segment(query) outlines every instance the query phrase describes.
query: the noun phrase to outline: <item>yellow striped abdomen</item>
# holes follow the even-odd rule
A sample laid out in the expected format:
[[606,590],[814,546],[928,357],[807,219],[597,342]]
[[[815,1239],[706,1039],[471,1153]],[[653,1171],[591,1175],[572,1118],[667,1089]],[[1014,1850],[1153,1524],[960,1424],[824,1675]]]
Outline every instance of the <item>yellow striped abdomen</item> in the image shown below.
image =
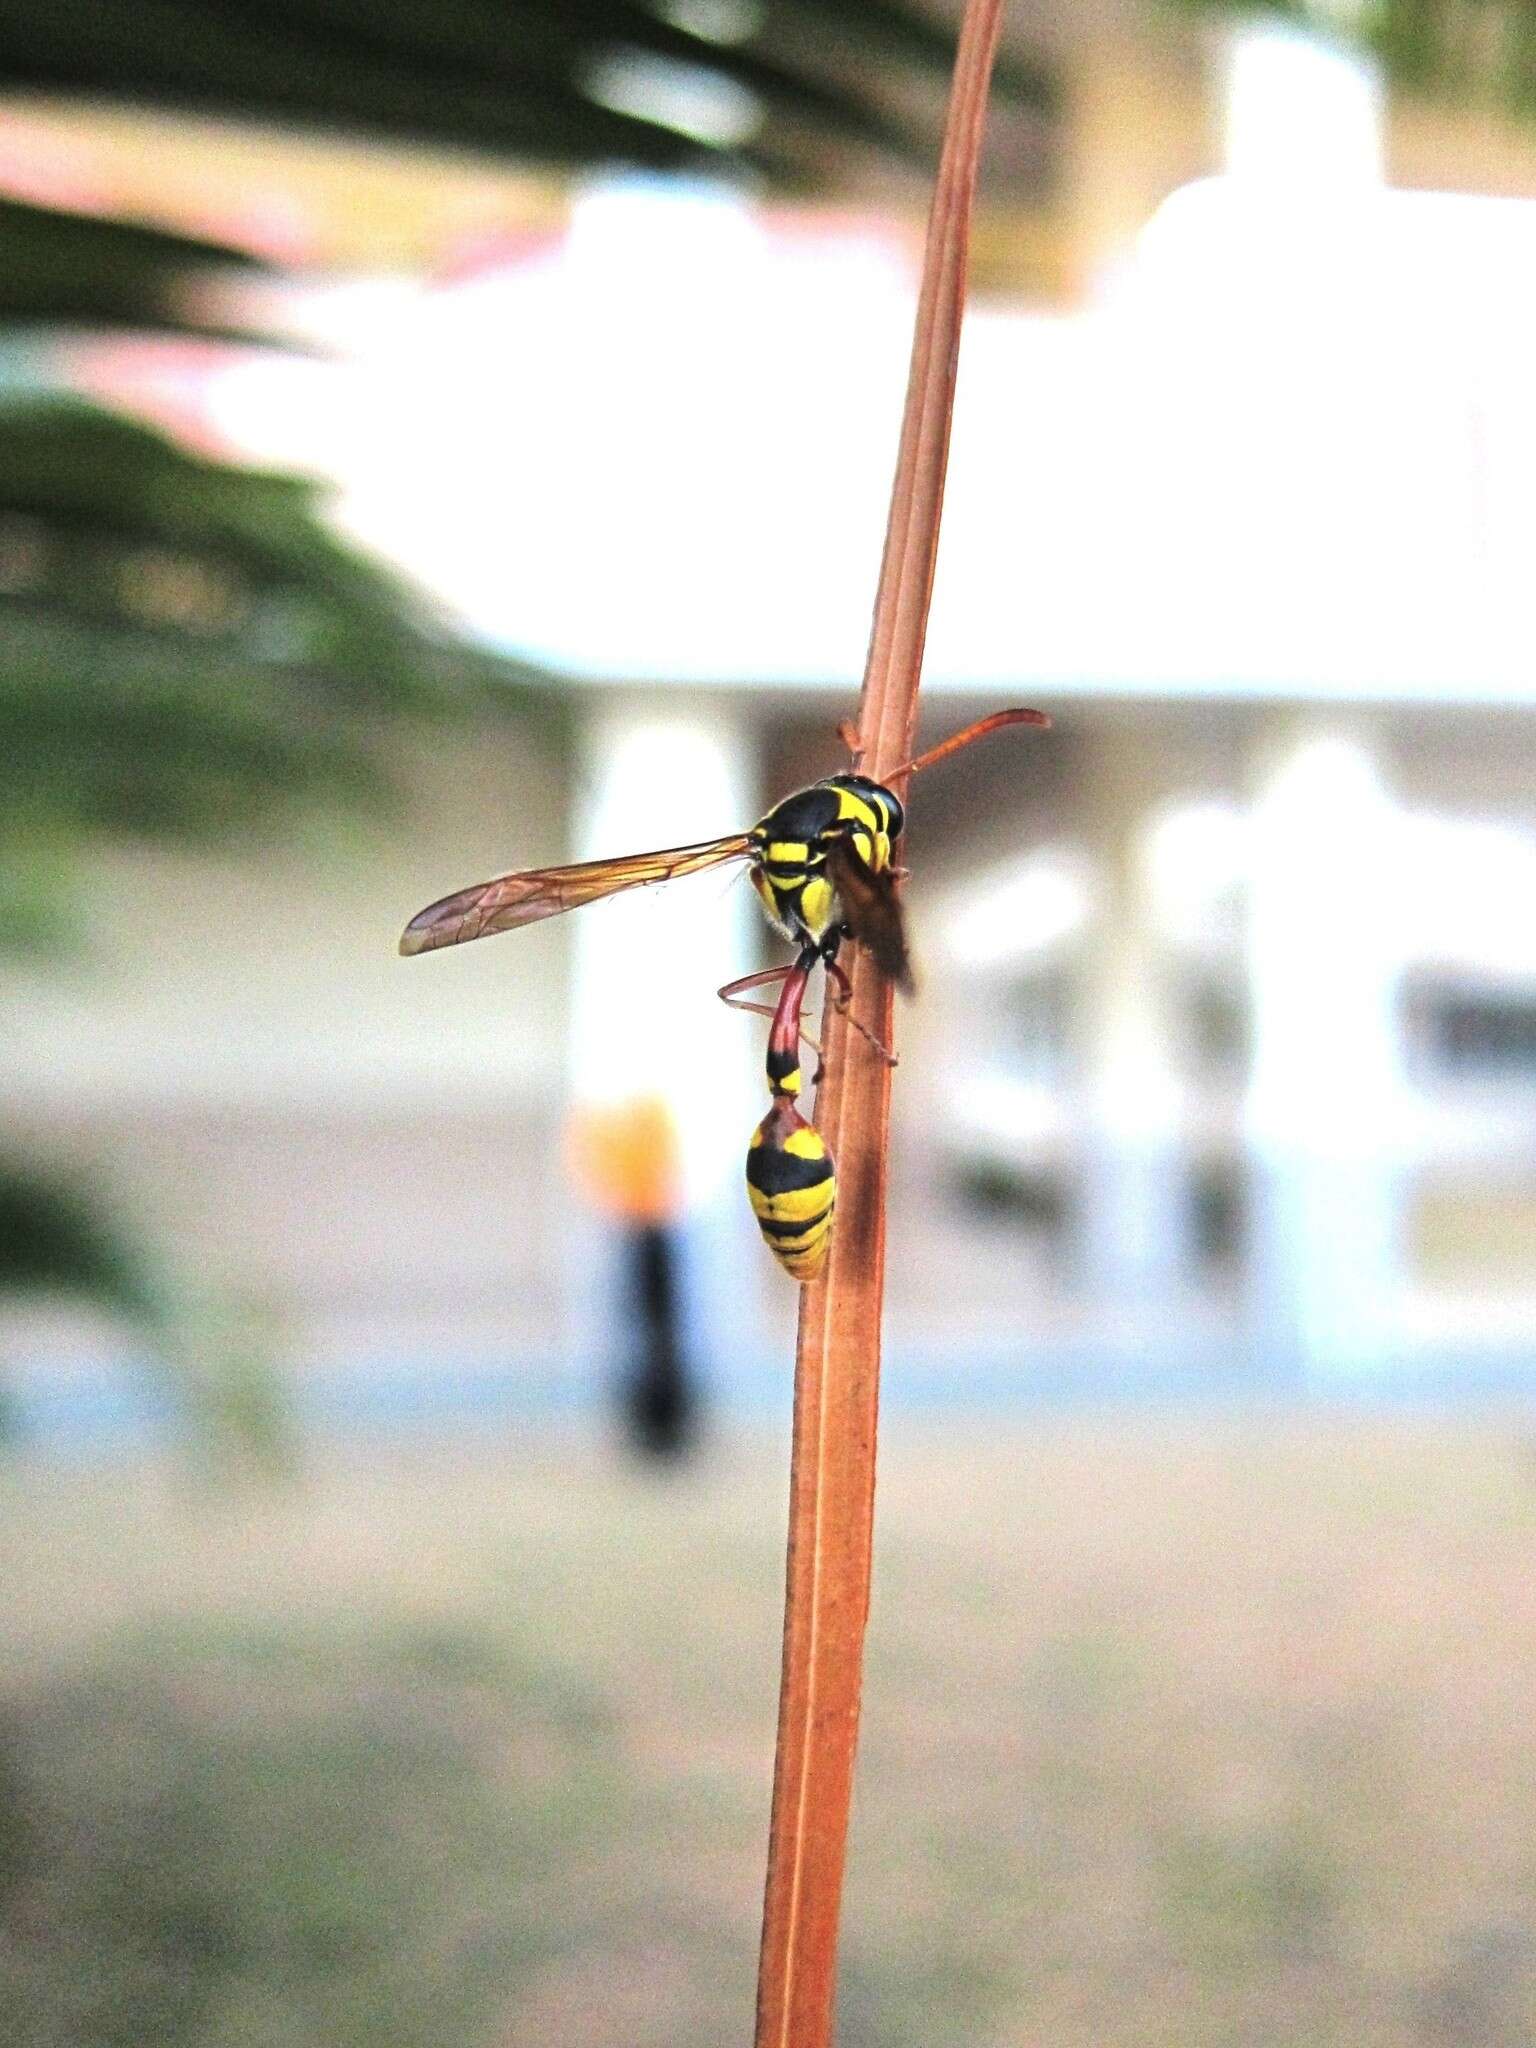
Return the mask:
[[788,1273],[800,1283],[815,1278],[825,1261],[831,1232],[836,1191],[834,1164],[819,1133],[801,1116],[788,1095],[777,1095],[769,1112],[752,1136],[745,1166],[749,1196],[766,1244]]

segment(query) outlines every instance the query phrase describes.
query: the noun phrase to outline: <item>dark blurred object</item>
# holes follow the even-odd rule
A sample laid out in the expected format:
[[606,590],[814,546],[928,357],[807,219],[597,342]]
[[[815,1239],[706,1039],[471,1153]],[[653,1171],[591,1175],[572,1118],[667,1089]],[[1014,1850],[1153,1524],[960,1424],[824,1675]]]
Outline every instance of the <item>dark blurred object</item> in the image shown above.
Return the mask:
[[[161,1318],[150,1274],[137,1248],[118,1230],[105,1207],[84,1190],[32,1169],[25,1162],[0,1156],[0,1295],[61,1293],[83,1299],[119,1316],[144,1335],[159,1331]],[[0,1386],[0,1444],[13,1442],[21,1427],[7,1390]],[[0,1826],[4,1821],[3,1773],[0,1769]],[[5,943],[6,932],[0,927],[0,947]]]
[[626,1102],[579,1108],[572,1123],[572,1165],[592,1205],[612,1220],[618,1246],[614,1349],[625,1361],[619,1384],[621,1419],[627,1437],[644,1453],[665,1459],[682,1454],[696,1438],[700,1395],[684,1344],[681,1287],[683,1185],[677,1135],[668,1107],[660,1098],[641,1098]]
[[[209,0],[165,0],[126,12],[73,0],[0,21],[0,87],[368,134],[558,165],[623,163],[661,170],[733,169],[789,186],[839,184],[858,155],[928,165],[954,47],[952,30],[906,0],[690,0],[647,6],[628,0],[372,0],[292,0],[260,10],[233,10]],[[1039,62],[1005,54],[997,68],[1001,106],[1047,118],[1054,110],[1053,83]]]
[[1060,1235],[1067,1226],[1069,1206],[1066,1192],[1056,1177],[998,1160],[977,1160],[959,1165],[954,1172],[954,1193],[967,1214],[978,1222],[1004,1224],[1046,1236]]
[[132,1250],[113,1234],[98,1209],[76,1189],[46,1178],[0,1157],[0,1289],[75,1288],[138,1323],[152,1323],[160,1314],[153,1284]]
[[679,1296],[679,1242],[675,1229],[655,1223],[636,1226],[626,1235],[626,1309],[633,1309],[635,1336],[634,1356],[621,1393],[629,1438],[640,1452],[663,1460],[683,1455],[696,1439],[699,1395],[683,1351]]

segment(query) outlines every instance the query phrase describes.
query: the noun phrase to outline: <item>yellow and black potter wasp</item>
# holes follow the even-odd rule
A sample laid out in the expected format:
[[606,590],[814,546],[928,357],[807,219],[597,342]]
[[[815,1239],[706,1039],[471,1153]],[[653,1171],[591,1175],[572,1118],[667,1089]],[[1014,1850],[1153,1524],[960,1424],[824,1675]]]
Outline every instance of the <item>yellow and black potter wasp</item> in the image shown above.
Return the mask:
[[[412,917],[400,940],[400,953],[409,956],[525,926],[611,895],[741,860],[749,860],[752,883],[771,921],[798,948],[795,963],[741,978],[718,991],[727,1003],[771,1017],[766,1072],[773,1105],[751,1140],[746,1168],[749,1195],[766,1243],[787,1271],[798,1281],[813,1279],[826,1259],[835,1199],[835,1171],[821,1137],[799,1114],[801,1016],[810,973],[822,964],[844,1004],[850,988],[836,957],[846,938],[862,944],[899,986],[911,988],[911,971],[892,851],[905,826],[905,806],[890,788],[856,772],[834,774],[783,799],[749,832],[690,846],[502,876],[443,898]],[[901,777],[918,771],[1003,725],[1050,722],[1035,710],[1009,710],[985,718],[894,772]],[[746,990],[782,983],[774,1007],[743,1000]]]

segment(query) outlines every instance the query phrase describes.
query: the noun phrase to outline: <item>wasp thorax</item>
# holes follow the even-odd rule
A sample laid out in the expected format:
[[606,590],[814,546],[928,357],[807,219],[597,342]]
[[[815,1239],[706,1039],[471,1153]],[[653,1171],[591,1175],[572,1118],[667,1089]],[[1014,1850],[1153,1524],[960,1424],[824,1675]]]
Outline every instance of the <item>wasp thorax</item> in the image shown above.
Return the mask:
[[776,1096],[773,1105],[752,1136],[745,1165],[750,1199],[766,1243],[787,1272],[798,1281],[807,1281],[818,1275],[827,1255],[836,1191],[834,1164],[819,1132],[804,1119],[789,1096]]

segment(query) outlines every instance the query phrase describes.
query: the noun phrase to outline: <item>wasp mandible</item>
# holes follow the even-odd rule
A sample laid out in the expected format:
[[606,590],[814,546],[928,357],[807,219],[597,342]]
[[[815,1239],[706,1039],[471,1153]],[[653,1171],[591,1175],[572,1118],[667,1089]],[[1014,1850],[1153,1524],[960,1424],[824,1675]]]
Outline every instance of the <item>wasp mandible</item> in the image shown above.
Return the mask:
[[[798,948],[795,963],[744,977],[717,991],[724,1002],[771,1018],[765,1067],[772,1106],[750,1141],[746,1169],[749,1197],[769,1250],[797,1282],[814,1278],[826,1260],[835,1203],[835,1169],[824,1142],[795,1106],[801,1087],[801,1019],[809,978],[819,963],[833,984],[835,1002],[845,1006],[851,990],[836,957],[845,939],[862,944],[899,987],[911,989],[910,959],[893,855],[905,824],[905,807],[891,788],[855,771],[831,775],[782,799],[748,832],[688,846],[502,876],[449,895],[416,913],[401,936],[400,953],[410,956],[525,926],[612,895],[743,860],[770,922]],[[1043,712],[1015,709],[993,713],[892,772],[892,780],[910,776],[1005,725],[1049,725]],[[782,984],[774,1006],[746,1000],[746,991]]]

